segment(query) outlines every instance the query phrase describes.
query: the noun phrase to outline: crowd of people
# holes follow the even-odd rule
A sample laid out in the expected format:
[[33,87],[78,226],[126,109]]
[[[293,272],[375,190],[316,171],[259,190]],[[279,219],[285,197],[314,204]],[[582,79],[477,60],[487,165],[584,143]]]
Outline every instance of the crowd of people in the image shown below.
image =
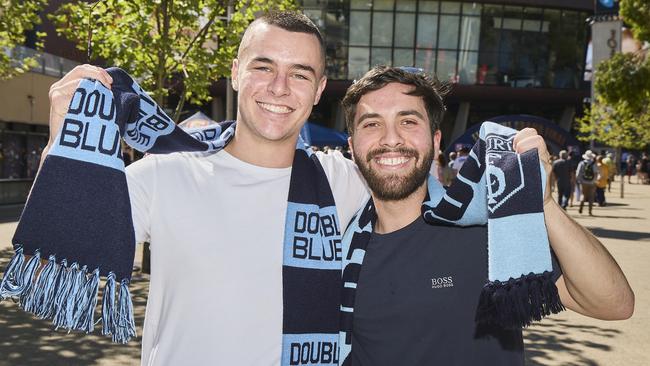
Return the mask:
[[[581,215],[586,205],[589,215],[593,215],[593,208],[594,202],[600,207],[607,206],[606,193],[611,191],[611,186],[616,176],[627,177],[627,182],[631,184],[650,184],[650,160],[647,153],[643,152],[639,159],[632,153],[625,153],[618,167],[616,164],[613,153],[603,149],[598,155],[591,150],[587,150],[582,155],[574,151],[561,150],[558,155],[551,156],[552,166],[551,186],[557,195],[558,204],[564,209],[578,205]],[[432,167],[431,172],[445,187],[450,185],[467,158],[469,151],[469,147],[463,147],[449,153],[448,158],[441,152]],[[631,180],[635,175],[636,181]]]

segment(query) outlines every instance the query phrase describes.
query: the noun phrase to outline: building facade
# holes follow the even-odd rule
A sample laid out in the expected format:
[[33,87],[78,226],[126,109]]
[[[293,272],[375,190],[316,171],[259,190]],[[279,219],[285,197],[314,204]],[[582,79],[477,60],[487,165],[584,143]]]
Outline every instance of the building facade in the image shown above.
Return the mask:
[[589,94],[588,85],[583,81],[585,60],[589,31],[587,20],[593,13],[593,1],[474,1],[384,0],[302,0],[302,10],[322,29],[326,42],[328,86],[319,105],[315,109],[311,118],[319,123],[342,130],[345,122],[338,104],[348,86],[374,65],[414,66],[453,84],[452,93],[447,97],[448,111],[442,124],[443,136],[448,142],[473,125],[498,115],[529,114],[546,118],[569,130],[574,117]]
[[[350,84],[374,65],[415,66],[453,84],[452,92],[447,96],[448,111],[441,126],[444,143],[448,143],[472,126],[495,116],[522,114],[536,115],[552,121],[568,131],[576,114],[589,94],[588,86],[583,82],[585,53],[589,39],[589,27],[585,20],[593,14],[593,1],[527,0],[487,1],[371,0],[298,0],[300,7],[322,30],[326,43],[328,86],[309,120],[341,131],[346,127],[339,103]],[[3,104],[0,114],[0,180],[32,179],[37,169],[40,150],[47,140],[48,89],[50,85],[78,63],[86,61],[86,56],[64,39],[57,36],[51,23],[45,19],[39,30],[46,31],[45,50],[41,55],[39,68],[17,78],[0,83],[0,94]],[[225,118],[226,82],[220,80],[215,82],[211,90],[215,98],[209,106],[194,106],[217,120]],[[51,0],[44,14],[53,13],[66,0]],[[28,44],[17,51],[33,52]]]

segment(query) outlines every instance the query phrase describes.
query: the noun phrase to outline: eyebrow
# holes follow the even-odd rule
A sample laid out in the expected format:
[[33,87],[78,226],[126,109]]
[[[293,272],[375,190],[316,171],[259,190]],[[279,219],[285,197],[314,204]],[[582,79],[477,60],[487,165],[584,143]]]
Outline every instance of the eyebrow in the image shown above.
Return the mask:
[[398,116],[403,116],[414,115],[421,119],[424,119],[424,117],[421,113],[416,110],[404,110],[406,111],[402,111],[398,112]]
[[[291,64],[290,68],[309,72],[316,76],[316,72],[314,68],[312,66],[301,64]],[[263,57],[259,56],[261,57],[256,57],[251,61],[256,62],[265,63],[275,65],[274,61],[267,57]]]
[[357,122],[357,124],[361,123],[363,120],[372,118],[376,118],[381,117],[378,113],[363,113],[359,118]]

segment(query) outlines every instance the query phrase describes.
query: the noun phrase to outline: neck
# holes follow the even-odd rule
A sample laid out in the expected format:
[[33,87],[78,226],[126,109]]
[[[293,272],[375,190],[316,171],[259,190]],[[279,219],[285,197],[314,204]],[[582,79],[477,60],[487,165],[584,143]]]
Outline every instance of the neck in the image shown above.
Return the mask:
[[426,180],[418,189],[405,199],[397,201],[386,201],[378,199],[374,194],[372,194],[377,214],[377,222],[374,231],[380,234],[384,234],[393,232],[403,228],[415,221],[421,214],[421,206],[426,196],[427,190]]
[[271,141],[258,138],[244,128],[239,124],[235,131],[235,135],[230,143],[225,148],[226,151],[238,159],[250,164],[262,167],[271,168],[286,168],[292,166],[297,139],[298,137],[281,141]]

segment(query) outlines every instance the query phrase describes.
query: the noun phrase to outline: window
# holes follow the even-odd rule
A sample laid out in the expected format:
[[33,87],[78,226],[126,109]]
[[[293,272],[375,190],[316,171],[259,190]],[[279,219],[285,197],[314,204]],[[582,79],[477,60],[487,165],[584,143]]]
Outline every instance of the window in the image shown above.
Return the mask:
[[348,59],[348,79],[353,80],[357,79],[364,75],[369,69],[369,64],[370,60],[369,49],[360,47],[350,47],[348,51],[349,56]]
[[394,49],[393,58],[393,66],[409,66],[413,65],[413,49]]
[[415,14],[411,13],[397,13],[395,16],[395,27],[396,31],[395,34],[394,47],[413,47],[414,40],[415,24]]
[[371,67],[378,65],[383,65],[392,66],[391,58],[392,60],[391,53],[392,53],[390,48],[372,48],[371,57]]
[[370,25],[370,12],[350,11],[350,30],[349,34],[350,40],[350,45],[369,45]]
[[373,16],[372,33],[372,46],[392,46],[393,24],[393,13],[383,12],[375,12]]
[[438,15],[426,14],[419,14],[418,17],[416,45],[419,48],[437,48],[437,35]]
[[458,45],[459,33],[459,26],[460,16],[442,15],[440,17],[440,31],[438,47],[445,49],[457,49]]

